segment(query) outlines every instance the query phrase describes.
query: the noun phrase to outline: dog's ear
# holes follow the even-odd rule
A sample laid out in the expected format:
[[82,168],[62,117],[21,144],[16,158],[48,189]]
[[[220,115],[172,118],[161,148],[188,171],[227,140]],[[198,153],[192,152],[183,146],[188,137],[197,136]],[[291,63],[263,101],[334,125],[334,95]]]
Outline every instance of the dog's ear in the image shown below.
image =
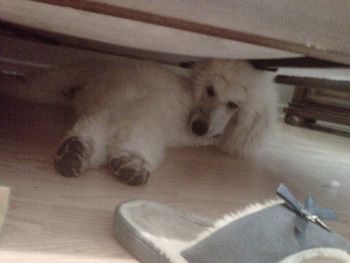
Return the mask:
[[259,103],[256,105],[248,105],[237,112],[231,119],[224,132],[221,143],[222,150],[228,153],[240,156],[248,156],[255,155],[260,147],[263,140],[269,131],[274,130],[272,128],[274,121],[274,113],[271,109],[271,106],[266,103]]

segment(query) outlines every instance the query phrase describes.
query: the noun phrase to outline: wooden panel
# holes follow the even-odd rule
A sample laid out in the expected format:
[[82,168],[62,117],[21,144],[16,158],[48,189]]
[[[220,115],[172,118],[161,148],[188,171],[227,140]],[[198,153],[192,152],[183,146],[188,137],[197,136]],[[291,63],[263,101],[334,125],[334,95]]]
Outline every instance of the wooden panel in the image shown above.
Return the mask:
[[281,75],[277,75],[274,82],[278,83],[297,86],[302,86],[308,88],[308,87],[313,88],[322,88],[326,89],[343,90],[350,90],[350,80],[340,80],[325,78],[304,77],[294,76]]
[[350,125],[350,89],[334,89],[330,86],[323,88],[312,86],[297,86],[294,91],[292,102],[289,105],[284,111],[286,113],[285,120],[288,124],[311,127],[309,124],[314,124],[317,120],[346,125]]
[[198,57],[179,55],[170,54],[137,49],[110,44],[99,41],[85,39],[74,36],[69,36],[57,33],[41,30],[0,21],[0,36],[16,38],[20,40],[28,40],[32,42],[35,42],[62,47],[75,48],[79,52],[78,50],[97,52],[102,54],[122,56],[132,58],[152,60],[168,64],[178,64],[184,62],[192,62],[198,60]]
[[302,57],[300,58],[275,59],[273,59],[251,60],[251,63],[257,68],[262,69],[266,69],[275,71],[282,67],[285,68],[304,68],[302,69],[309,68],[345,68],[350,66],[346,65],[327,61],[308,57]]
[[238,1],[222,0],[213,2],[193,1],[186,1],[136,0],[132,1],[112,0],[73,1],[69,0],[34,0],[39,2],[43,2],[72,8],[145,22],[228,39],[280,49],[349,64],[350,60],[349,35],[350,37],[349,19],[350,7],[346,2],[339,0],[330,1],[326,0],[320,0],[258,1],[254,0],[244,1]]
[[23,63],[20,61],[12,61],[10,62],[3,59],[0,53],[0,73],[6,75],[16,76],[19,77],[23,75],[27,75],[38,71],[47,67],[38,67],[35,65],[28,63]]
[[[10,22],[50,32],[53,32],[85,39],[116,45],[146,50],[180,55],[200,57],[235,58],[254,58],[293,57],[298,56],[296,54],[269,48],[236,41],[234,38],[224,38],[192,31],[159,25],[92,12],[83,11],[56,5],[45,4],[34,1],[20,0],[0,0],[0,19]],[[80,3],[85,1],[76,1],[73,3]]]
[[284,111],[288,114],[298,116],[302,118],[308,119],[312,119],[324,121],[341,124],[346,125],[350,125],[350,111],[344,108],[328,106],[323,105],[319,104],[301,103],[291,103],[288,108],[285,108]]
[[339,90],[321,89],[314,89],[312,88],[308,90],[308,92],[306,98],[307,101],[314,102],[320,104],[332,105],[338,107],[344,107],[350,109],[350,91]]
[[[118,0],[91,0],[87,1],[61,0],[38,0],[36,1],[50,2],[54,4],[83,6],[87,9],[99,6],[102,12],[104,4],[112,14],[112,7],[119,8],[124,8],[124,13],[134,11],[140,11],[147,14],[160,15],[167,18],[176,18],[185,21],[195,22],[202,25],[210,25],[214,27],[227,29],[257,36],[255,41],[259,41],[259,37],[268,37],[272,39],[287,41],[294,43],[299,43],[317,49],[337,50],[346,53],[350,52],[349,41],[350,7],[347,1],[339,0],[286,0],[282,1],[278,0],[270,0],[266,1],[254,0],[222,0],[210,1],[194,0],[190,1],[172,0],[134,0],[130,1]],[[132,18],[138,19],[136,12]]]
[[112,60],[117,58],[114,56],[108,55],[95,52],[63,47],[36,42],[14,38],[0,36],[0,60],[4,63],[15,63],[40,68],[46,68],[52,65],[62,65],[71,63],[75,61],[91,59],[99,59]]

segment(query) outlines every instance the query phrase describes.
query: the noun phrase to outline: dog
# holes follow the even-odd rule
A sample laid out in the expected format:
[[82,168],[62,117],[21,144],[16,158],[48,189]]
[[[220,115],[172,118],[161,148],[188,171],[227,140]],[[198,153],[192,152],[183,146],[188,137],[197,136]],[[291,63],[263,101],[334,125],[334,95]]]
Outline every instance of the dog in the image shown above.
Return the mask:
[[56,84],[66,86],[65,90],[71,90],[65,94],[74,97],[73,104],[79,118],[58,148],[54,166],[61,175],[68,177],[80,176],[87,168],[108,164],[114,175],[123,183],[131,185],[141,185],[146,183],[151,173],[161,162],[165,148],[173,146],[190,146],[215,145],[225,152],[239,156],[247,156],[254,155],[258,152],[265,137],[273,127],[275,121],[276,97],[271,74],[253,68],[248,62],[235,60],[208,60],[195,63],[190,76],[184,76],[173,72],[166,67],[154,62],[131,61],[78,65],[63,69],[65,73]]

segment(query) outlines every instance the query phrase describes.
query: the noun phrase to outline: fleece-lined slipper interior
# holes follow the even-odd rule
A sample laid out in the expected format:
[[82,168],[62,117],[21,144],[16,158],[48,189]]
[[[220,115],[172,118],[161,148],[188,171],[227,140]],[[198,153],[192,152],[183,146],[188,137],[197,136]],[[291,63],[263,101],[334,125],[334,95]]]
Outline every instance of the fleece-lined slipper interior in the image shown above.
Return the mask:
[[[121,204],[116,210],[115,217],[115,229],[116,237],[122,246],[142,262],[149,263],[198,263],[213,262],[213,258],[221,258],[215,263],[244,263],[248,257],[239,256],[233,260],[232,251],[235,257],[237,251],[247,254],[249,250],[249,245],[255,243],[254,254],[259,246],[256,240],[249,241],[249,229],[247,233],[246,237],[242,237],[242,242],[226,240],[225,234],[235,230],[237,226],[241,229],[251,225],[255,216],[264,216],[264,212],[270,215],[270,211],[278,214],[283,207],[283,201],[275,200],[262,204],[252,205],[241,211],[228,215],[214,222],[204,218],[182,212],[177,209],[159,203],[143,200],[136,200]],[[325,248],[319,246],[323,241],[317,241],[314,249],[304,249],[275,261],[283,263],[298,262],[302,263],[321,262],[350,262],[350,257],[348,253],[350,249],[350,243],[338,235],[331,238],[340,248],[330,246],[328,240]],[[248,262],[264,262],[274,253],[278,255],[277,251],[267,251],[269,242],[264,241],[269,237],[267,232],[265,239],[258,242],[264,242],[265,246],[261,252],[261,261],[250,261]],[[264,225],[259,226],[259,221],[251,230],[256,232],[261,226],[262,232],[256,236],[264,236]],[[294,236],[284,239],[288,242],[294,242]],[[316,227],[316,233],[312,232],[309,236],[319,232],[318,226],[314,225],[310,229]],[[320,239],[329,240],[328,233],[322,233],[326,235]],[[279,251],[280,256],[290,251]],[[288,213],[281,219],[286,220]],[[277,222],[269,222],[272,226]],[[228,236],[236,236],[231,232]],[[226,259],[223,253],[228,253]],[[256,255],[251,258],[257,259]],[[243,234],[237,232],[238,236]],[[221,253],[218,257],[217,253]]]

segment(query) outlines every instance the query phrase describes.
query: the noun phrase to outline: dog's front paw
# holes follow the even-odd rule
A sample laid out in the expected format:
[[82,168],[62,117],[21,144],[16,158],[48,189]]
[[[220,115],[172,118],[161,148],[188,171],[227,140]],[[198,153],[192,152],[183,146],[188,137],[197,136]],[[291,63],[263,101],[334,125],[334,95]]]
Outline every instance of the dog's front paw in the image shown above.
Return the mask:
[[58,148],[55,160],[55,167],[57,171],[61,174],[66,177],[76,177],[80,175],[89,165],[88,156],[88,147],[75,136],[72,136],[65,140]]
[[142,185],[148,181],[150,174],[147,162],[141,157],[137,155],[133,154],[128,154],[115,158],[111,158],[110,165],[115,176],[123,183],[130,185]]

